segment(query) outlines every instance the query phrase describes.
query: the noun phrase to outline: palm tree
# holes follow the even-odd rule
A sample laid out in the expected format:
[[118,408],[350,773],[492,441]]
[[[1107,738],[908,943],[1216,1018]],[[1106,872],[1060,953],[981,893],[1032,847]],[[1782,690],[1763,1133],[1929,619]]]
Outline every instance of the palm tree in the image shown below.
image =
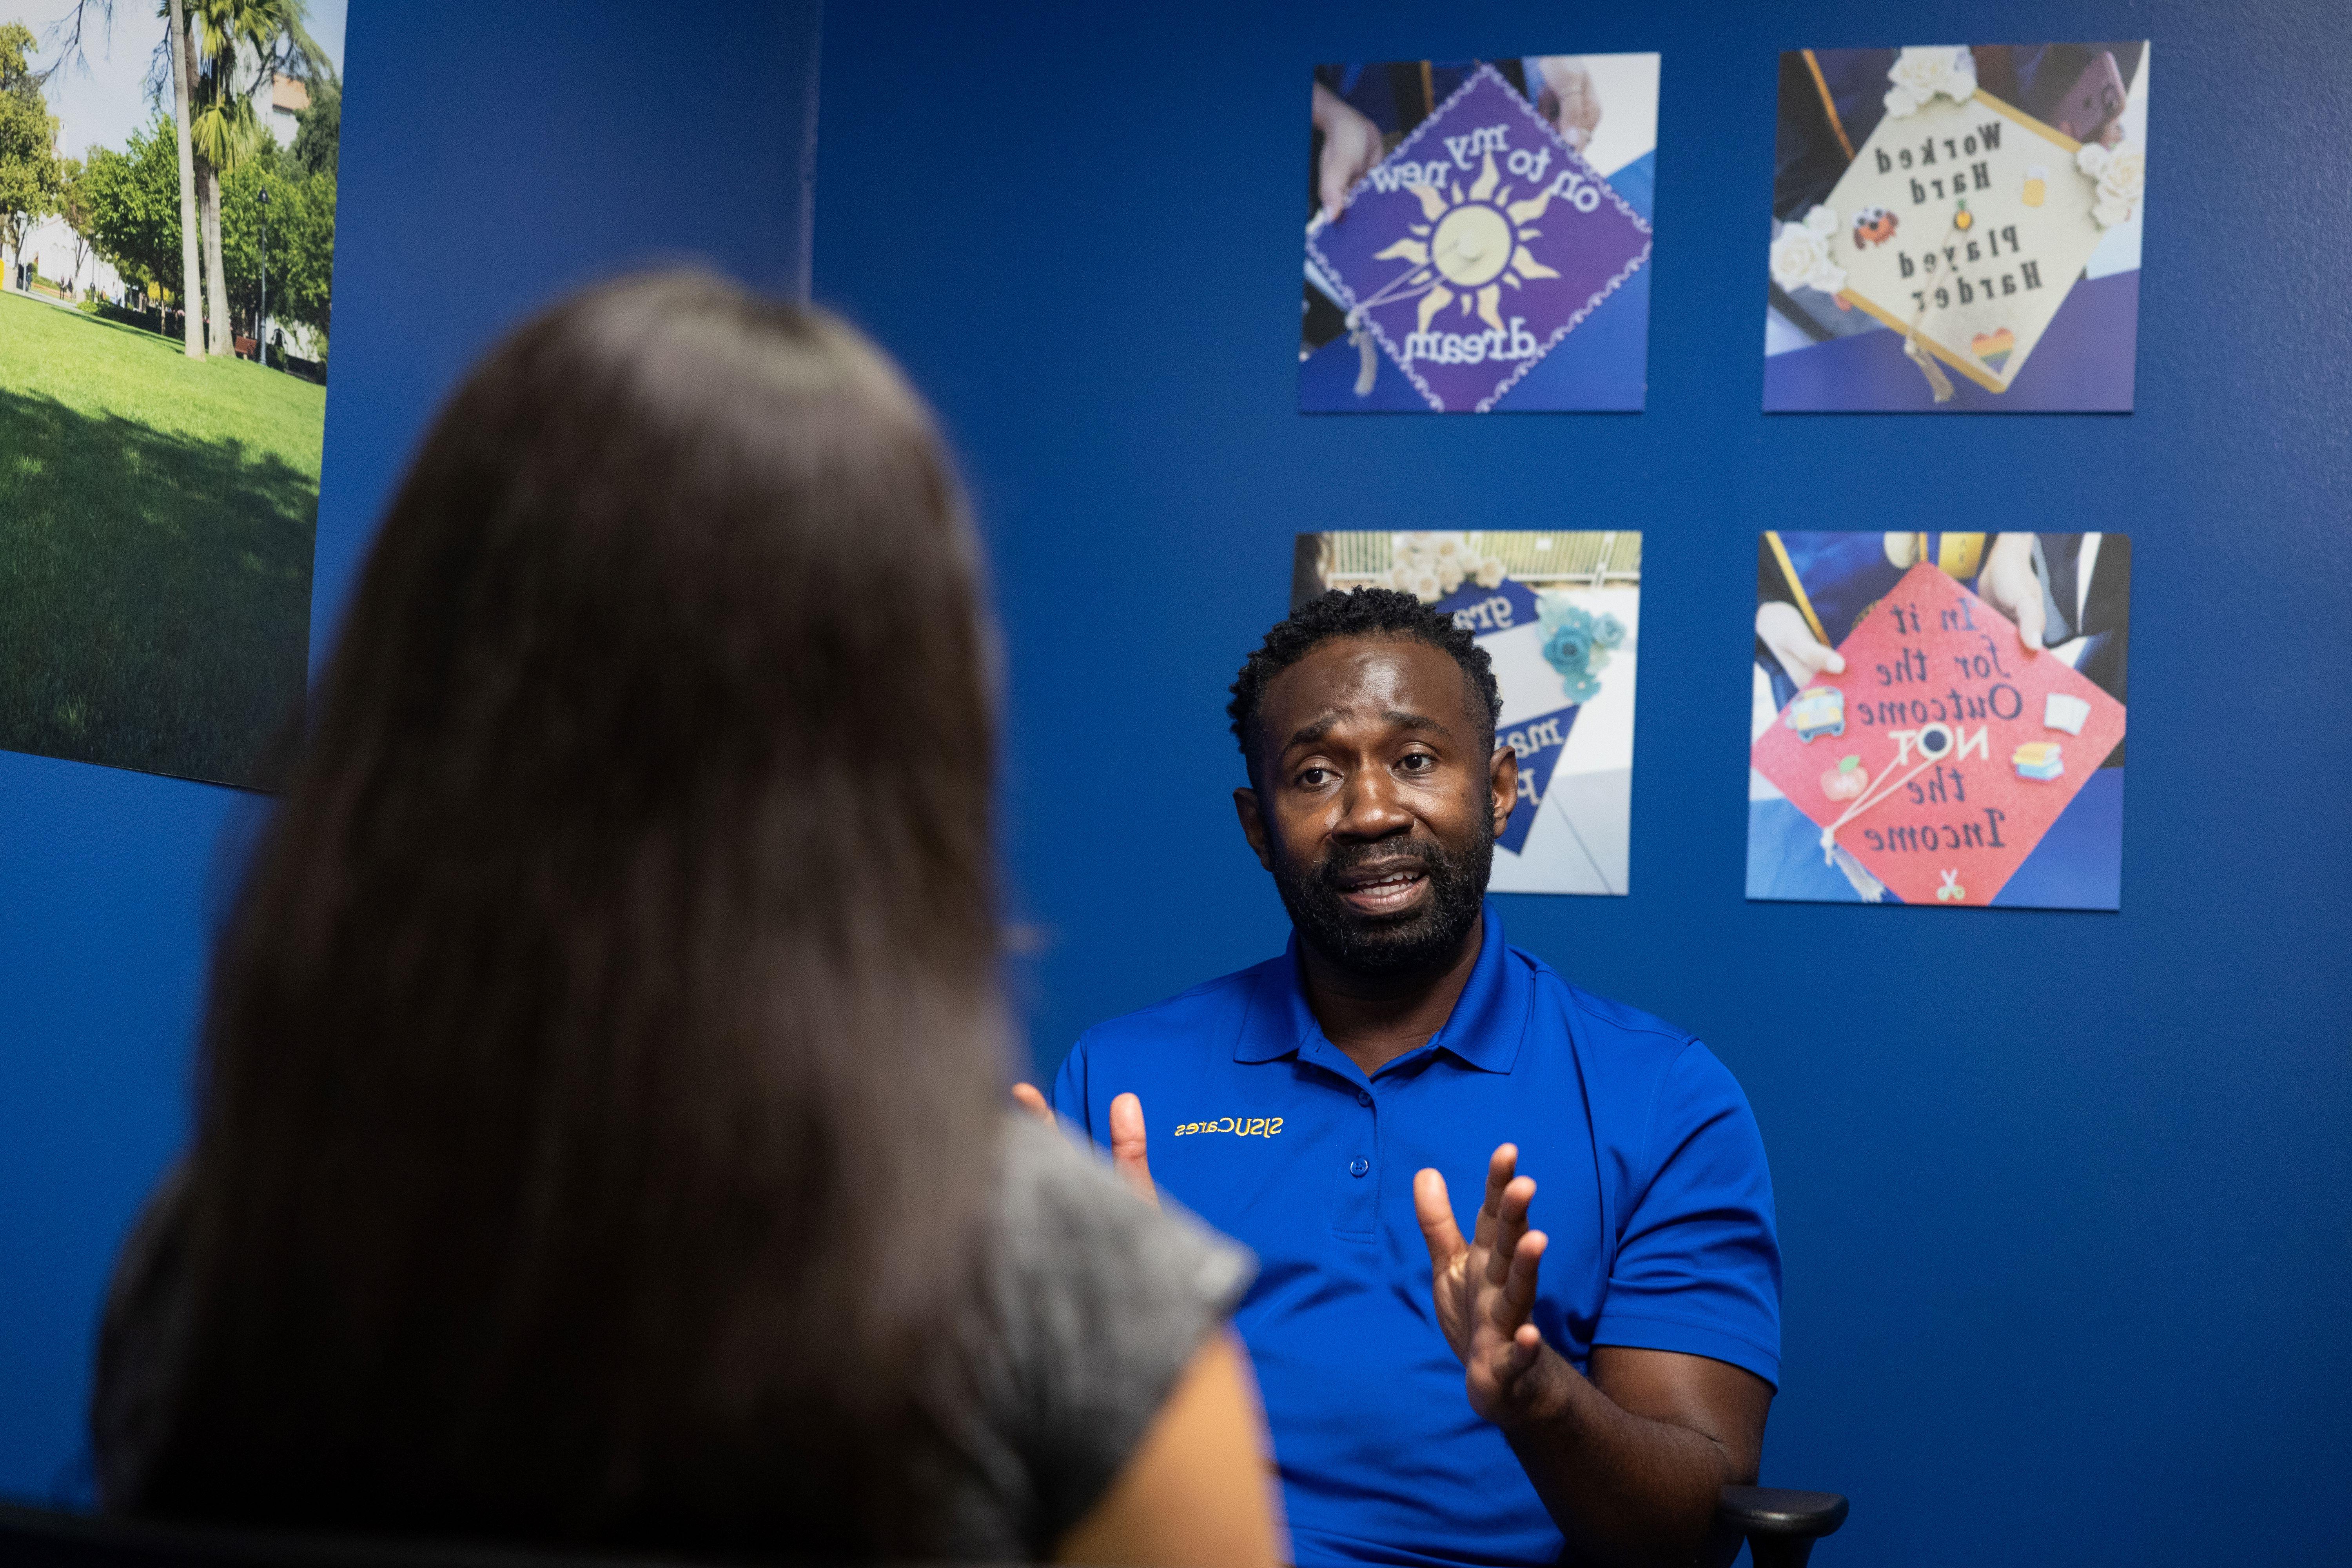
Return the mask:
[[284,66],[306,74],[331,69],[322,50],[307,34],[305,0],[186,0],[191,37],[200,44],[204,68],[195,93],[190,136],[196,161],[206,279],[206,308],[214,322],[213,354],[234,353],[223,255],[220,201],[221,179],[265,145],[268,134],[253,111],[252,93]]
[[166,0],[168,35],[179,174],[184,352],[188,358],[204,357],[205,347],[202,334],[195,180],[191,133],[191,105],[194,71],[189,33],[184,16],[182,0]]
[[[234,354],[234,331],[227,307],[221,226],[220,194],[221,177],[253,153],[258,128],[248,99],[236,91],[236,53],[234,42],[228,50],[215,54],[199,78],[190,131],[194,157],[205,283],[205,311],[211,323],[209,353],[218,358]],[[194,19],[203,27],[200,12]]]

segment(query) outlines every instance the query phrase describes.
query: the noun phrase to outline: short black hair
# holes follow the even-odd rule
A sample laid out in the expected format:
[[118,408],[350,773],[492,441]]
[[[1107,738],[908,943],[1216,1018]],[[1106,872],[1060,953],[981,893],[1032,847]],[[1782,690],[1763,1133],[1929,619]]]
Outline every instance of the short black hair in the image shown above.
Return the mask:
[[1370,586],[1346,591],[1331,589],[1301,605],[1267,632],[1260,647],[1251,653],[1233,684],[1227,711],[1241,752],[1255,776],[1253,740],[1264,689],[1272,679],[1328,641],[1349,637],[1391,637],[1420,641],[1448,653],[1461,669],[1467,688],[1484,705],[1479,716],[1490,752],[1503,703],[1490,658],[1468,630],[1405,592]]

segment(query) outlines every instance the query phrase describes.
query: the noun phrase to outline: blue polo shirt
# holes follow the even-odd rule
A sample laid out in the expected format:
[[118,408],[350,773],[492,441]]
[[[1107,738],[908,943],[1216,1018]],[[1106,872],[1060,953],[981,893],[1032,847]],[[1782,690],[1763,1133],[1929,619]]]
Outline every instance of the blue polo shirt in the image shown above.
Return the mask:
[[1549,1237],[1534,1317],[1548,1343],[1583,1368],[1595,1343],[1704,1354],[1778,1382],[1780,1263],[1766,1155],[1751,1111],[1731,1074],[1693,1037],[1646,1015],[1583,992],[1505,939],[1501,918],[1487,905],[1481,954],[1448,1022],[1433,1039],[1367,1077],[1323,1035],[1302,993],[1296,951],[1087,1031],[1066,1058],[1054,1088],[1057,1112],[1105,1141],[1111,1098],[1136,1091],[1146,1115],[1150,1168],[1161,1190],[1257,1253],[1261,1270],[1234,1321],[1253,1357],[1271,1426],[1297,1563],[1532,1564],[1557,1563],[1565,1544],[1500,1432],[1471,1411],[1461,1369],[1434,1320],[1429,1258],[1413,1210],[1412,1179],[1425,1165],[1444,1172],[1465,1236],[1472,1230],[1491,1151],[1508,1140],[1538,1185],[1532,1218]]

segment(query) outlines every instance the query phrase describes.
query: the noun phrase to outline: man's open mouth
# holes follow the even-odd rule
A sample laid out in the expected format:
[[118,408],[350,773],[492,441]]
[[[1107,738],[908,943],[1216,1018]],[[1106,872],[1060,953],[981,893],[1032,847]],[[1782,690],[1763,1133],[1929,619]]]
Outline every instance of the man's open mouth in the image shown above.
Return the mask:
[[1344,879],[1339,889],[1342,900],[1352,910],[1368,915],[1390,914],[1406,909],[1423,897],[1430,880],[1425,868],[1416,863],[1367,873],[1358,872]]

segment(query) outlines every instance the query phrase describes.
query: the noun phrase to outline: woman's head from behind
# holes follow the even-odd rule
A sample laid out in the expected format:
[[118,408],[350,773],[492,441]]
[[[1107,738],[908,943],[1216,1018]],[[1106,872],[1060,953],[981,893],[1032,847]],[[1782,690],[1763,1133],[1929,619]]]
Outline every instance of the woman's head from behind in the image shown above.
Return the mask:
[[778,1538],[833,1551],[898,1545],[875,1465],[940,1415],[929,1342],[965,1284],[1002,1072],[991,811],[991,657],[971,537],[928,413],[883,357],[839,323],[691,276],[625,282],[572,300],[517,332],[471,376],[433,427],[364,570],[283,803],[260,848],[216,964],[190,1213],[194,1303],[186,1381],[143,1500],[158,1511],[714,1543]]

